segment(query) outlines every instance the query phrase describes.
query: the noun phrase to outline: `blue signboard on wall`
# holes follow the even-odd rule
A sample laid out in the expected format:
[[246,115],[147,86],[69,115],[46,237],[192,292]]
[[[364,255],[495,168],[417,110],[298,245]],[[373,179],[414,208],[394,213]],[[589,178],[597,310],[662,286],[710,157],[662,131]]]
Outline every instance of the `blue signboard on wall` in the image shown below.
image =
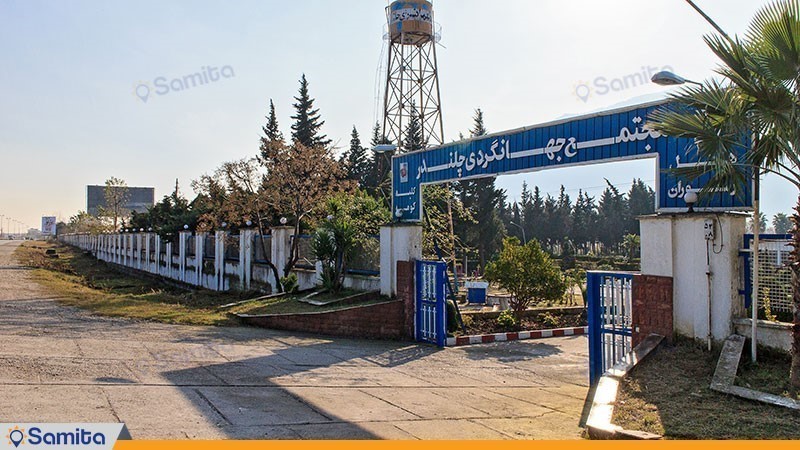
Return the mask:
[[[699,192],[709,175],[693,180],[679,179],[667,169],[699,165],[693,139],[668,137],[648,128],[645,121],[649,113],[665,102],[656,102],[492,134],[423,150],[397,155],[392,158],[393,214],[400,221],[420,221],[422,216],[421,194],[423,185],[476,178],[614,161],[647,158],[657,158],[656,207],[658,212],[687,211],[683,197],[687,191]],[[752,209],[752,188],[748,185],[745,192],[720,191],[705,196],[695,210],[727,211]],[[745,149],[743,145],[731,158],[741,160]]]

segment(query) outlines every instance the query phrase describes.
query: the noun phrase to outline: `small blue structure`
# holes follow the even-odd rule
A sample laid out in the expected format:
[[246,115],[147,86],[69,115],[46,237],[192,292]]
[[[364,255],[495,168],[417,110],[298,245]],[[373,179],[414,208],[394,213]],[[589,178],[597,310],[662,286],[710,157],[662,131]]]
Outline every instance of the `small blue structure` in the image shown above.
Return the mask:
[[475,304],[485,304],[487,296],[488,282],[472,281],[465,282],[465,286],[467,290],[467,299],[468,303]]

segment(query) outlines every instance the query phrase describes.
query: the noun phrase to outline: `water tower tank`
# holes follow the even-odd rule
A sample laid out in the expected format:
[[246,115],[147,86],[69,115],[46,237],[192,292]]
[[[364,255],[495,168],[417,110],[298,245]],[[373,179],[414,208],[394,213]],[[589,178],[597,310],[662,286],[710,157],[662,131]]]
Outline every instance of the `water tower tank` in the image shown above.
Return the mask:
[[433,15],[432,2],[421,0],[404,1],[398,0],[391,3],[387,9],[390,42],[408,45],[418,45],[432,40],[433,36]]

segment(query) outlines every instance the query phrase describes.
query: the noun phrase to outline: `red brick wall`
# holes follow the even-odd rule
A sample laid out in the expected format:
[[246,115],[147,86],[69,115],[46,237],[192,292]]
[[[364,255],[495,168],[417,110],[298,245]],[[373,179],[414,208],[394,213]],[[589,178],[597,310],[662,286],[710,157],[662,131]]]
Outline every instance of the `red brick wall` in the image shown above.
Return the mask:
[[415,269],[415,263],[412,261],[397,261],[396,271],[397,281],[397,299],[403,302],[403,325],[405,337],[410,338],[414,338],[415,304],[415,287],[414,283]]
[[356,307],[341,310],[319,313],[291,314],[244,318],[247,323],[268,328],[341,336],[386,339],[400,339],[404,337],[404,302],[397,300],[393,300],[373,305]]
[[671,343],[673,335],[673,281],[671,277],[638,274],[633,277],[632,294],[632,326],[633,330],[631,343],[635,346],[651,333],[662,335]]

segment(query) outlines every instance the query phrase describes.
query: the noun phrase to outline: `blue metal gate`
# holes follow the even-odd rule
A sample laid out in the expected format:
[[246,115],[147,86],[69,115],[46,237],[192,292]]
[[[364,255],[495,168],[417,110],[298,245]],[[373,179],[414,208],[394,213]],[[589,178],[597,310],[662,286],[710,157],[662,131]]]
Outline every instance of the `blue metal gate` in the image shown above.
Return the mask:
[[606,272],[588,271],[587,278],[590,372],[590,383],[594,384],[604,372],[619,362],[627,360],[631,347],[631,326],[632,290],[633,274],[621,272]]
[[446,342],[446,309],[445,305],[446,263],[438,261],[417,260],[416,265],[416,341],[433,343],[440,347],[444,347]]

